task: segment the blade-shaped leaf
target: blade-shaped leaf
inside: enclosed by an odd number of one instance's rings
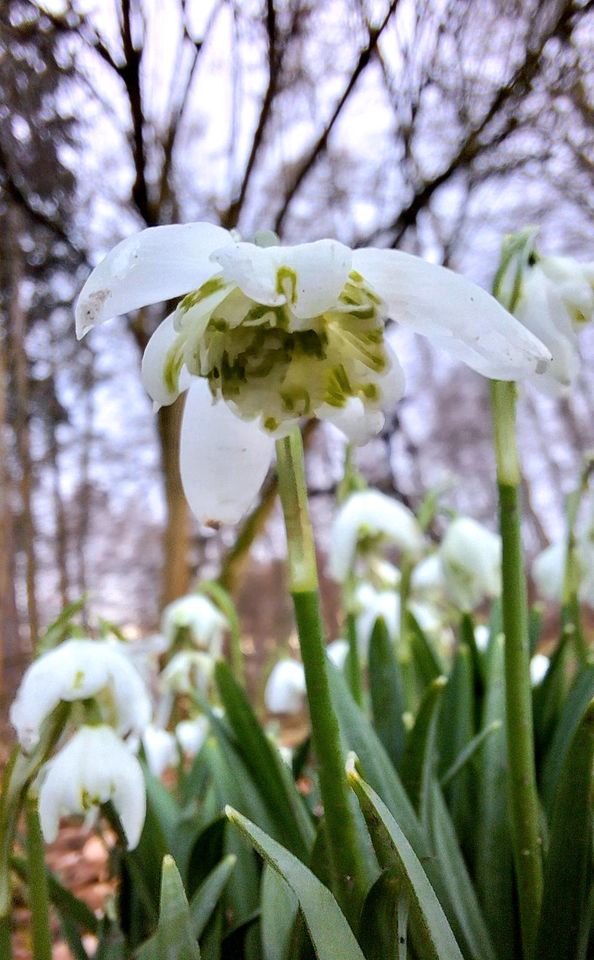
[[[543,795],[547,808],[551,810],[560,774],[565,762],[565,758],[573,737],[594,694],[594,664],[581,671],[577,676],[566,700],[549,749],[545,763],[542,785]]]
[[[404,884],[404,891],[408,897],[410,933],[415,951],[426,960],[463,960],[463,956],[433,888],[420,862],[399,826],[381,799],[351,766],[348,773],[349,780],[356,794],[366,821],[381,865],[396,868]]]
[[[407,941],[408,899],[405,881],[397,867],[384,870],[367,895],[363,908],[360,925],[360,941],[367,960],[407,960]]]
[[[300,860],[235,810],[227,808],[226,812],[229,819],[253,844],[255,848],[268,864],[282,876],[291,888],[297,899],[319,960],[366,960],[348,923],[331,893]]]
[[[192,930],[189,907],[179,872],[172,857],[168,855],[163,858],[159,916],[156,934],[139,949],[136,960],[200,960],[200,952],[197,941]]]
[[[400,764],[404,751],[406,736],[403,716],[406,709],[401,675],[392,642],[383,619],[379,618],[376,622],[370,640],[368,660],[369,684],[374,727],[388,755],[396,767]]]
[[[231,853],[223,859],[211,872],[205,879],[192,898],[189,904],[190,922],[193,935],[198,940],[201,936],[218,902],[237,863],[237,857]]]
[[[287,882],[283,879],[282,875],[266,864],[262,874],[261,895],[261,933],[263,960],[289,960],[289,953],[298,907],[297,899]]]
[[[545,867],[543,899],[537,941],[536,956],[541,960],[572,960],[579,956],[579,946],[588,899],[592,848],[592,779],[594,760],[594,699],[589,705],[577,729],[567,752],[555,799],[549,846]]]
[[[412,729],[409,734],[401,767],[401,776],[410,798],[423,824],[427,822],[431,780],[435,764],[436,727],[443,694],[447,683],[446,677],[441,676],[432,681],[426,688]]]
[[[421,693],[423,693],[425,687],[438,677],[447,673],[440,656],[432,643],[415,618],[408,610],[407,615],[408,633],[410,640],[412,657]]]

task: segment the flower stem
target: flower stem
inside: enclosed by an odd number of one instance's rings
[[[500,529],[502,540],[502,611],[505,640],[505,681],[509,800],[513,850],[518,890],[524,959],[532,958],[542,894],[542,857],[535,769],[530,674],[526,583],[522,557],[519,490],[521,478],[516,442],[515,421],[516,386],[512,383],[497,381],[492,383],[492,403],[499,498]]]
[[[364,890],[364,874],[363,857],[359,844],[350,791],[348,786],[337,718],[332,706],[319,597],[317,569],[313,533],[308,510],[302,439],[299,429],[295,429],[286,437],[277,441],[276,446],[279,488],[287,535],[289,576],[305,673],[314,747],[319,766],[320,788],[324,809],[332,873],[335,879],[337,897],[351,924],[356,921]]]
[[[52,960],[52,949],[49,919],[49,898],[47,876],[45,864],[44,845],[39,822],[36,797],[29,795],[26,801],[26,838],[28,869],[28,882],[29,902],[31,914],[31,931],[33,955],[37,960]]]

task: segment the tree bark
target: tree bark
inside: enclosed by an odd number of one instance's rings
[[[11,694],[8,676],[11,666],[18,660],[19,650],[19,622],[15,589],[14,522],[11,498],[12,492],[12,480],[8,466],[7,449],[8,422],[6,396],[6,380],[7,374],[5,357],[6,339],[0,343],[0,711],[2,711]]]

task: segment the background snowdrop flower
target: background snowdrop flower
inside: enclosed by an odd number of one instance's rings
[[[144,732],[142,742],[148,766],[154,776],[161,777],[165,770],[174,765],[177,759],[176,739],[174,735],[168,731],[151,723]]]
[[[358,548],[368,549],[372,546],[378,546],[381,542],[394,544],[406,555],[417,556],[423,549],[424,539],[421,529],[413,513],[404,504],[375,490],[367,490],[353,493],[338,510],[332,525],[329,561],[330,576],[343,584],[354,569]]]
[[[552,355],[552,361],[544,376],[536,378],[537,385],[549,392],[558,395],[566,393],[575,379],[580,365],[576,333],[594,317],[594,263],[580,263],[570,258],[553,256],[541,256],[535,249],[536,230],[529,229],[507,238],[502,255],[502,266],[495,284],[499,286],[501,300],[510,308],[520,322],[544,343]]]
[[[567,548],[566,541],[559,541],[550,545],[538,554],[532,565],[532,575],[538,594],[543,598],[554,603],[561,603],[563,598]],[[594,608],[594,543],[589,532],[586,536],[578,537],[575,547],[575,555],[579,580],[578,594],[580,601]]]
[[[471,518],[459,517],[452,521],[438,550],[444,577],[446,590],[450,600],[460,610],[469,611],[478,606],[484,599],[498,596],[501,591],[501,538]]]
[[[474,628],[475,641],[477,649],[482,652],[486,652],[489,645],[491,634],[489,627],[485,624],[477,624]]]
[[[384,340],[384,324],[388,317],[432,339],[486,376],[514,380],[543,368],[550,356],[544,346],[483,290],[449,270],[393,250],[362,249],[353,251],[333,239],[285,247],[241,242],[232,234],[208,223],[151,228],[123,241],[102,261],[87,280],[75,308],[78,336],[114,315],[186,294],[152,337],[143,357],[142,378],[156,405],[169,404],[191,383],[183,421],[180,451],[182,481],[193,511],[200,520],[238,520],[257,494],[272,456],[272,437],[282,436],[303,417],[317,416],[334,423],[352,439],[361,442],[383,427],[382,409],[392,406],[404,392],[404,378],[397,358]],[[193,469],[200,470],[200,485],[194,482]],[[226,478],[217,497],[217,480]]]
[[[443,598],[446,587],[444,574],[441,559],[437,551],[424,558],[414,569],[411,578],[411,588],[412,592],[425,600],[437,602]]]
[[[204,716],[198,716],[197,718],[180,721],[176,726],[175,731],[175,735],[180,746],[183,752],[188,758],[193,759],[199,752],[207,738],[209,730],[209,720]]]
[[[119,643],[81,639],[74,639],[63,643],[39,657],[27,669],[10,710],[10,719],[23,749],[28,752],[37,745],[42,723],[62,700],[69,702],[97,697],[105,720],[111,723],[121,735],[142,732],[150,720],[151,706],[145,684]]]
[[[532,685],[535,686],[539,685],[544,679],[550,665],[550,660],[546,655],[540,654],[536,654],[531,658],[530,665],[530,676]]]
[[[182,650],[174,656],[162,671],[160,681],[163,689],[176,694],[191,694],[196,692],[206,696],[213,673],[215,661],[207,654],[199,651],[189,650]]]
[[[184,629],[188,632],[189,638],[195,647],[208,653],[214,659],[220,658],[222,654],[224,633],[228,628],[228,621],[216,605],[206,596],[199,594],[192,594],[175,600],[163,610],[161,627],[169,648],[173,644],[180,629]]]
[[[349,645],[346,640],[339,638],[327,645],[326,652],[327,656],[337,669],[342,670],[344,666],[349,653]]]
[[[358,612],[356,618],[356,629],[358,646],[361,656],[366,660],[372,632],[378,618],[383,617],[389,636],[393,639],[399,637],[400,598],[394,590],[378,591],[368,583],[360,583],[357,588],[354,597],[354,607]]]
[[[303,665],[294,659],[287,658],[276,663],[271,672],[266,684],[264,695],[265,706],[269,713],[288,714],[297,714],[303,709],[306,691],[305,678]]]
[[[51,843],[56,839],[61,816],[69,814],[89,814],[93,808],[111,800],[121,822],[129,848],[133,849],[138,843],[144,822],[146,810],[145,780],[139,762],[109,726],[82,726],[46,767],[46,773],[39,792],[39,812],[42,831],[46,842]]]

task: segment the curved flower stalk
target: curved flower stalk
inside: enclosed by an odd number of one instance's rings
[[[544,376],[536,378],[537,385],[551,394],[562,395],[568,392],[579,370],[580,364],[577,335],[594,317],[594,262],[582,263],[567,257],[541,255],[536,248],[537,229],[530,228],[505,239],[501,264],[494,286],[498,300],[507,305],[521,323],[544,343],[552,355],[552,361]]]
[[[476,608],[486,598],[494,598],[501,594],[501,538],[471,518],[459,517],[452,521],[440,545],[438,551],[446,592],[452,603],[461,611],[468,612]]]
[[[39,792],[39,816],[44,839],[49,843],[56,839],[61,816],[69,814],[90,814],[100,805],[111,800],[119,818],[130,850],[138,844],[146,813],[146,798],[144,780],[141,767],[137,759],[127,748],[111,727],[104,725],[82,726],[46,766]]]
[[[169,649],[174,645],[180,631],[184,631],[187,638],[197,649],[206,653],[215,660],[222,656],[224,634],[230,628],[226,618],[212,601],[204,595],[192,594],[175,600],[163,610],[161,628]]]
[[[287,658],[277,662],[271,672],[265,687],[264,700],[267,711],[274,714],[295,714],[300,713],[304,706],[306,693],[305,676],[303,665],[297,660]]]
[[[272,456],[273,438],[284,436],[305,416],[330,420],[359,443],[381,429],[384,409],[393,405],[403,393],[404,381],[398,360],[384,340],[384,324],[388,317],[433,340],[485,376],[514,380],[545,368],[550,355],[543,345],[483,290],[450,271],[399,251],[363,249],[353,251],[333,239],[286,247],[240,242],[234,234],[206,222],[147,229],[121,242],[94,270],[81,292],[76,310],[78,336],[109,318],[154,302],[183,297],[174,312],[158,327],[143,356],[143,381],[156,406],[170,403],[190,385],[181,435],[181,475],[187,497],[198,520],[234,522],[244,513],[259,490]]]
[[[151,714],[151,705],[143,680],[120,645],[113,642],[74,639],[64,642],[35,660],[26,671],[10,711],[10,720],[16,731],[21,747],[27,752],[32,750],[38,742],[42,723],[62,700],[67,702],[96,700],[102,718],[116,728],[120,735],[141,734],[149,722]]]
[[[355,571],[357,557],[375,556],[383,545],[395,545],[403,555],[417,559],[423,551],[424,537],[415,515],[404,504],[375,490],[366,490],[353,493],[338,510],[332,526],[329,559],[329,573],[337,582],[344,583]]]

